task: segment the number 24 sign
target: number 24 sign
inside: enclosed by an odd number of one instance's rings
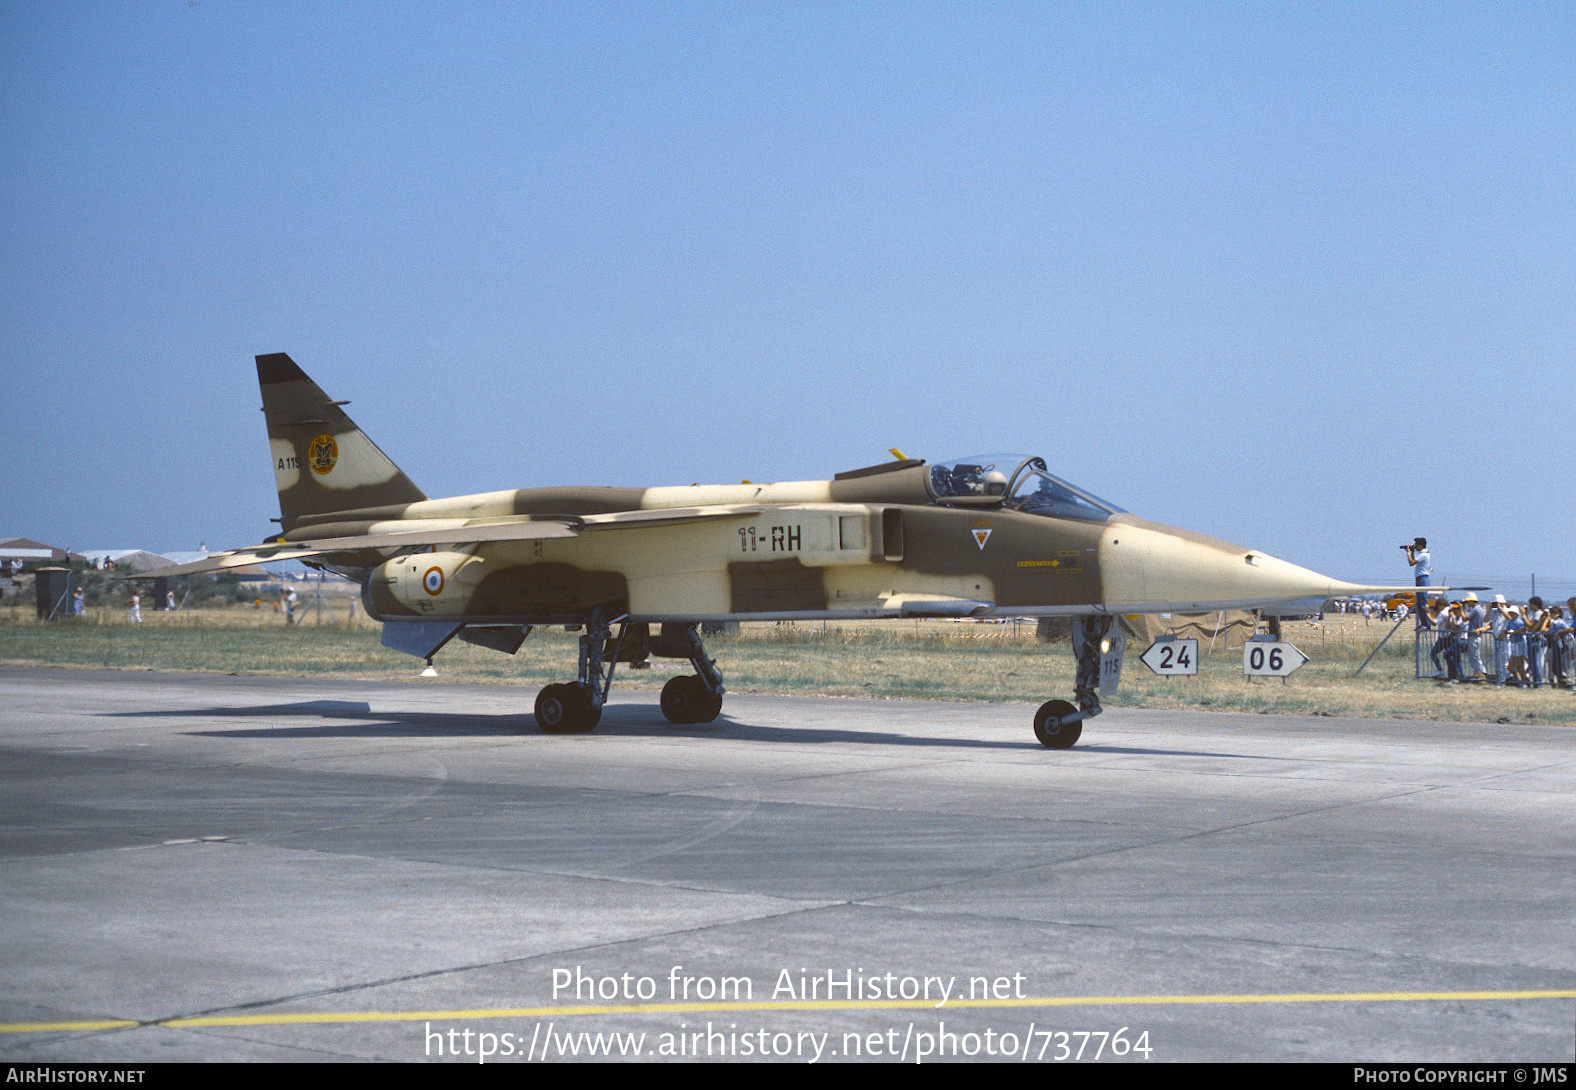
[[[1198,671],[1198,641],[1194,639],[1180,639],[1161,637],[1147,649],[1141,657],[1141,661],[1155,674],[1165,676],[1187,676],[1196,675]]]

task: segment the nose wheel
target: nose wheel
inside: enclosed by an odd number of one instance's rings
[[[1042,705],[1034,716],[1034,734],[1041,744],[1049,749],[1063,749],[1072,747],[1081,735],[1083,716],[1077,715],[1077,708],[1066,700],[1051,700]]]
[[[1106,638],[1113,632],[1112,617],[1089,616],[1075,618],[1072,627],[1072,647],[1076,663],[1075,684],[1076,705],[1064,700],[1047,701],[1037,710],[1033,722],[1035,737],[1048,749],[1068,749],[1080,739],[1083,721],[1100,714],[1102,710],[1099,698],[1102,685],[1103,658],[1109,653],[1114,656],[1115,668],[1109,681],[1113,692],[1120,670],[1120,660],[1125,641],[1118,631],[1113,639]]]

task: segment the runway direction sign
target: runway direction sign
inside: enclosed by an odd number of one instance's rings
[[[1243,672],[1245,676],[1286,677],[1310,660],[1302,651],[1290,643],[1251,640],[1243,646]]]
[[[1141,655],[1141,660],[1153,673],[1163,676],[1192,676],[1198,673],[1198,641],[1194,639],[1178,639],[1173,636],[1161,636]]]

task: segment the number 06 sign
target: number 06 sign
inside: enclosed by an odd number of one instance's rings
[[[1244,645],[1243,670],[1245,676],[1261,676],[1286,677],[1308,661],[1308,657],[1292,644],[1281,642],[1250,641]]]

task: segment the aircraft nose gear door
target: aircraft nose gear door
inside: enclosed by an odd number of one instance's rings
[[[1055,700],[1044,703],[1034,716],[1034,733],[1041,744],[1052,749],[1070,748],[1081,735],[1083,721],[1101,713],[1100,693],[1113,694],[1119,681],[1122,657],[1125,650],[1125,635],[1110,616],[1086,616],[1074,619],[1072,626],[1072,644],[1076,662],[1075,696],[1078,702],[1077,708],[1065,700]]]

